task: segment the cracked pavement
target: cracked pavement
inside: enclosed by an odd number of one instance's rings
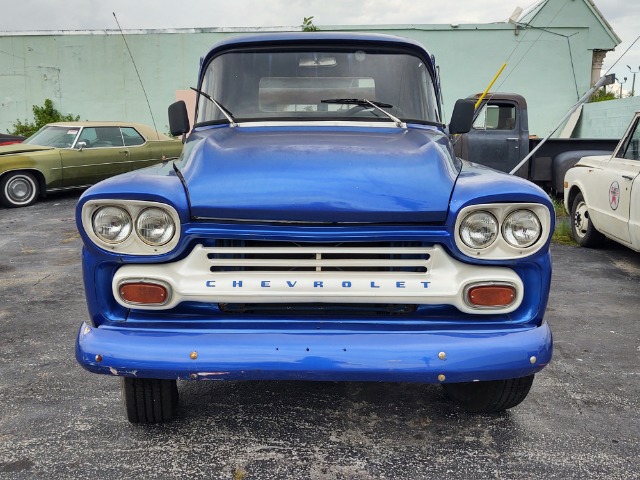
[[[439,386],[395,383],[277,382],[179,382],[181,405],[178,419],[162,426],[134,426],[126,422],[120,402],[119,381],[111,377],[90,374],[77,365],[73,356],[76,331],[86,315],[80,264],[81,243],[73,220],[77,194],[56,195],[29,208],[0,210],[0,479],[124,478],[255,479],[343,479],[592,478],[625,479],[640,478],[640,254],[609,242],[599,251],[559,245],[553,245],[554,276],[547,317],[554,333],[555,347],[553,362],[537,376],[530,394],[521,405],[502,415],[470,415],[447,401]]]

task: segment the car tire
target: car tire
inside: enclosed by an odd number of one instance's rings
[[[497,413],[516,406],[522,402],[528,394],[531,388],[534,378],[534,374],[530,376],[505,380],[459,383],[443,384],[443,387],[448,397],[467,411],[473,413]]]
[[[574,199],[571,208],[571,229],[573,238],[580,246],[588,248],[598,247],[604,242],[605,238],[603,234],[597,231],[591,220],[587,206],[582,193],[578,193]]]
[[[3,176],[0,182],[0,201],[4,206],[12,208],[29,206],[36,202],[39,194],[39,186],[37,180],[31,173],[25,172],[9,172]]]
[[[122,398],[127,418],[131,423],[144,424],[162,423],[171,420],[177,412],[178,400],[177,380],[169,380],[123,377],[121,380]]]

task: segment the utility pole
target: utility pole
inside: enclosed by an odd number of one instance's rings
[[[623,84],[625,84],[627,80],[627,77],[624,77],[623,81],[618,79],[618,81],[620,85],[619,93],[619,97],[621,100],[622,96],[622,90]]]
[[[627,66],[632,74],[633,74],[632,85],[632,89],[631,94],[632,98],[635,94],[635,83],[636,73],[640,73],[640,66],[638,71],[633,71],[631,67],[628,64]]]

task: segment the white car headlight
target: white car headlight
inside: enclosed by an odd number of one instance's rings
[[[530,210],[523,209],[511,212],[505,219],[502,226],[502,233],[504,238],[511,246],[519,248],[525,248],[535,243],[540,238],[542,231],[541,223],[537,215]]]
[[[486,211],[475,211],[464,218],[461,223],[459,229],[460,239],[469,247],[475,249],[480,249],[488,247],[495,241],[498,235],[498,222],[492,214]]]
[[[116,244],[124,242],[129,236],[132,230],[132,220],[130,215],[125,209],[114,206],[105,206],[96,210],[92,218],[92,227],[93,231],[98,238],[104,242],[110,244]]]
[[[136,220],[136,232],[141,239],[146,243],[153,246],[159,246],[164,245],[172,239],[176,231],[175,224],[169,213],[165,209],[153,207],[147,208],[140,212]]]

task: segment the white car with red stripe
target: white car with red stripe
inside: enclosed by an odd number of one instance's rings
[[[612,155],[583,157],[573,168],[569,169],[565,177],[564,202],[565,209],[570,213],[573,238],[583,247],[598,247],[607,237],[636,251],[640,251],[640,111],[635,116],[630,126]]]

